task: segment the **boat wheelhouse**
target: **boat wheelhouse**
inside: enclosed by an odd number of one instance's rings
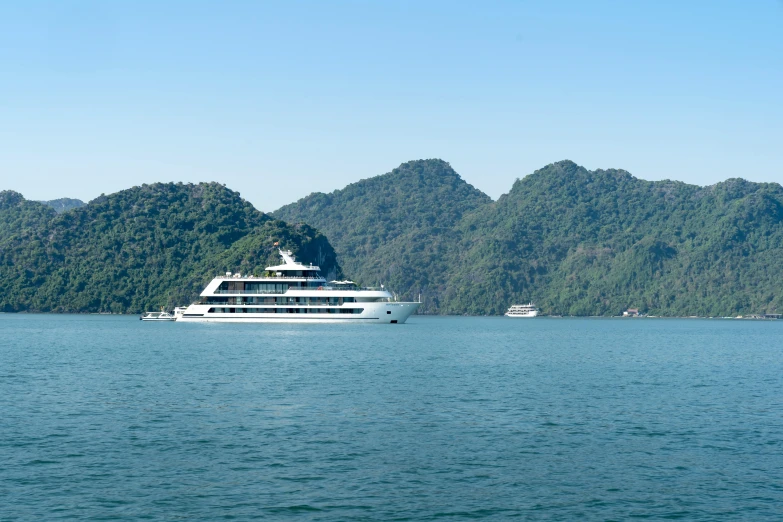
[[[227,272],[224,277],[217,277],[210,282],[201,294],[199,301],[184,309],[176,309],[175,314],[178,321],[263,322],[344,322],[367,323],[403,323],[421,304],[416,302],[397,302],[390,291],[383,288],[361,288],[352,281],[327,281],[320,273],[320,267],[310,264],[306,265],[296,261],[291,252],[280,250],[283,264],[267,267],[263,276],[251,276]]]

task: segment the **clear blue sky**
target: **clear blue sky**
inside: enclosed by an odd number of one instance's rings
[[[624,168],[641,179],[676,179],[705,186],[732,177],[783,183],[783,1],[695,1],[385,2],[209,2],[151,2],[4,2],[0,4],[0,189],[15,189],[31,200],[68,196],[85,199],[153,181],[219,181],[238,191],[261,210],[270,211],[315,191],[332,191],[354,181],[386,172],[407,160],[436,157],[449,161],[462,177],[494,198],[507,191],[515,179],[556,160],[570,159],[589,168]]]

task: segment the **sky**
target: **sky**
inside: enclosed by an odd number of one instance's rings
[[[262,211],[271,211],[316,191],[329,192],[356,181],[388,172],[405,161],[424,158],[445,159],[467,181],[495,199],[509,190],[514,181],[554,161],[569,159],[588,168],[621,168],[644,180],[674,179],[705,186],[733,177],[783,183],[783,1],[505,1],[469,2],[449,1],[246,1],[31,2],[0,2],[0,190],[13,189],[36,201],[67,197],[86,200],[144,183],[217,181],[236,191]]]

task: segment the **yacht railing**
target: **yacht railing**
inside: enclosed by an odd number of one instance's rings
[[[299,276],[261,276],[247,275],[249,276],[242,275],[241,277],[227,276],[217,276],[216,279],[222,279],[230,281],[257,280],[303,280],[320,280],[324,281],[327,280],[323,277]]]
[[[318,287],[307,287],[303,288],[289,287],[289,290],[296,290],[319,291],[329,290],[332,291],[336,290],[351,291],[388,291],[388,289],[376,287],[354,287],[340,288],[332,286],[320,286]],[[214,291],[214,294],[229,295],[239,295],[278,294],[286,293],[284,291],[272,290],[225,290],[219,289]]]
[[[214,294],[242,295],[246,294],[250,295],[267,294],[280,294],[285,293],[285,291],[277,290],[223,290],[219,289],[214,291]]]
[[[351,296],[343,297],[321,297],[315,298],[310,296],[292,297],[277,297],[272,300],[268,298],[261,300],[251,297],[246,298],[242,296],[228,297],[223,301],[217,302],[208,300],[210,296],[201,296],[195,304],[215,306],[232,306],[236,305],[251,306],[276,306],[280,307],[293,306],[344,306],[366,304],[368,301],[360,301]],[[396,302],[391,298],[377,298],[377,302]],[[301,301],[278,301],[278,299],[298,299]]]

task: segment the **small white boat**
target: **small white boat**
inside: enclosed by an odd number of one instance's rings
[[[164,311],[159,312],[147,312],[143,314],[140,318],[140,320],[145,321],[173,321],[176,319],[174,315]]]
[[[522,317],[528,318],[537,316],[539,312],[533,303],[530,303],[526,305],[512,305],[507,311],[504,315],[508,317],[513,317],[517,318]]]

